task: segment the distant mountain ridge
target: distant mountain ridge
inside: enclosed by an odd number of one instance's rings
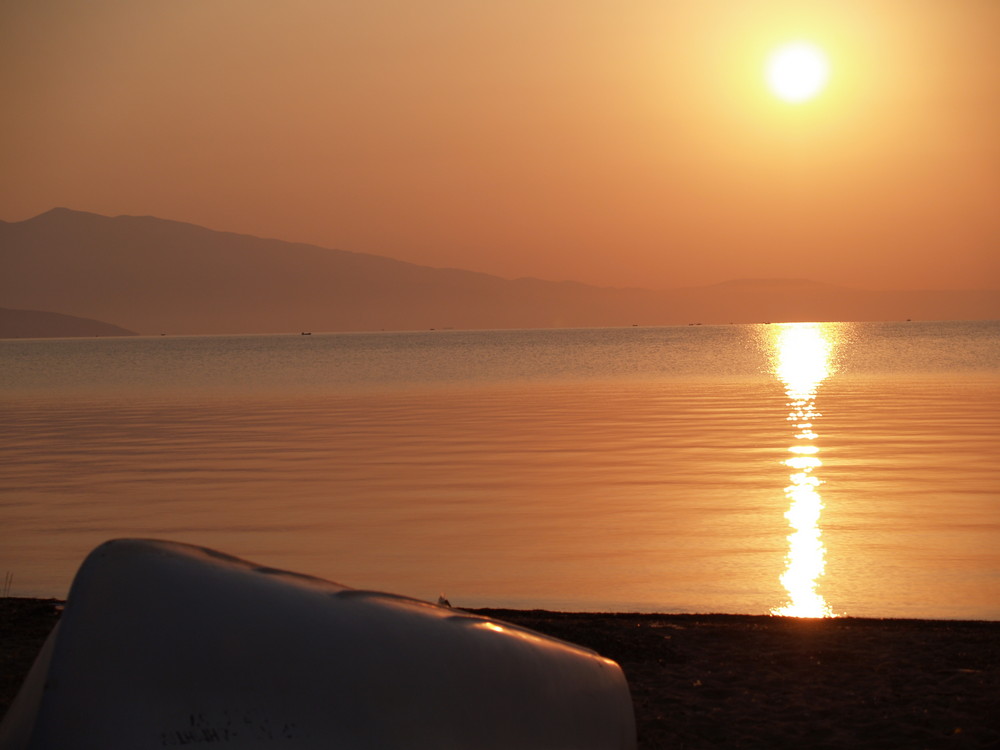
[[[431,268],[384,257],[218,231],[154,217],[111,217],[59,208],[21,222],[0,222],[0,306],[47,311],[105,321],[146,334],[265,333],[311,331],[415,330],[433,328],[514,328],[655,325],[802,320],[964,319],[1000,318],[1000,291],[867,292],[802,280],[741,280],[705,287],[661,291],[599,287],[573,282],[552,282],[529,278],[509,280],[487,274],[451,268]]]
[[[57,313],[32,310],[17,310],[0,308],[0,338],[58,338],[81,337],[132,336],[137,333],[106,322]]]

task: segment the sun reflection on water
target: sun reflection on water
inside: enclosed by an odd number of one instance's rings
[[[815,420],[822,416],[815,408],[817,388],[831,373],[831,357],[836,337],[834,326],[818,323],[789,323],[773,327],[775,360],[774,373],[784,383],[790,411],[787,419],[795,425],[795,443],[787,450],[792,456],[783,463],[791,470],[790,483],[784,490],[791,504],[785,516],[792,530],[788,537],[788,550],[785,570],[779,579],[789,595],[786,605],[770,610],[773,615],[800,617],[833,617],[833,611],[818,590],[818,582],[825,569],[825,549],[821,536],[820,518],[823,505],[818,489],[821,482],[813,473],[823,465],[819,457],[820,449],[814,442],[818,436],[813,430]]]

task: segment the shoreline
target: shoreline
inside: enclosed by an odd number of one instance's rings
[[[628,679],[636,714],[638,748],[779,747],[841,748],[937,747],[1000,747],[1000,621],[839,618],[811,620],[760,615],[587,613],[492,609],[466,610],[541,632],[591,649],[619,663]],[[0,716],[5,713],[38,652],[58,618],[61,600],[9,598],[0,601]]]

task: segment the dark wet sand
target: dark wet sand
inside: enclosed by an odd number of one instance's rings
[[[735,615],[646,615],[497,610],[473,610],[588,647],[620,663],[629,681],[635,707],[640,748],[1000,748],[1000,622],[840,619],[818,621]],[[54,600],[0,599],[0,713],[5,711],[57,617]]]

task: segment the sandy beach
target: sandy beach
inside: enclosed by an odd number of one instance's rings
[[[1000,748],[1000,622],[971,622],[842,618],[817,621],[760,616],[567,613],[542,611],[472,610],[588,647],[620,663],[628,679],[636,712],[639,748]],[[42,643],[58,618],[59,601],[10,598],[0,600],[0,712],[5,713]]]
[[[636,713],[639,748],[907,748],[1000,747],[1000,622],[981,622],[857,619],[802,620],[761,616],[594,614],[481,610],[486,614],[593,648],[621,664],[631,688]]]

